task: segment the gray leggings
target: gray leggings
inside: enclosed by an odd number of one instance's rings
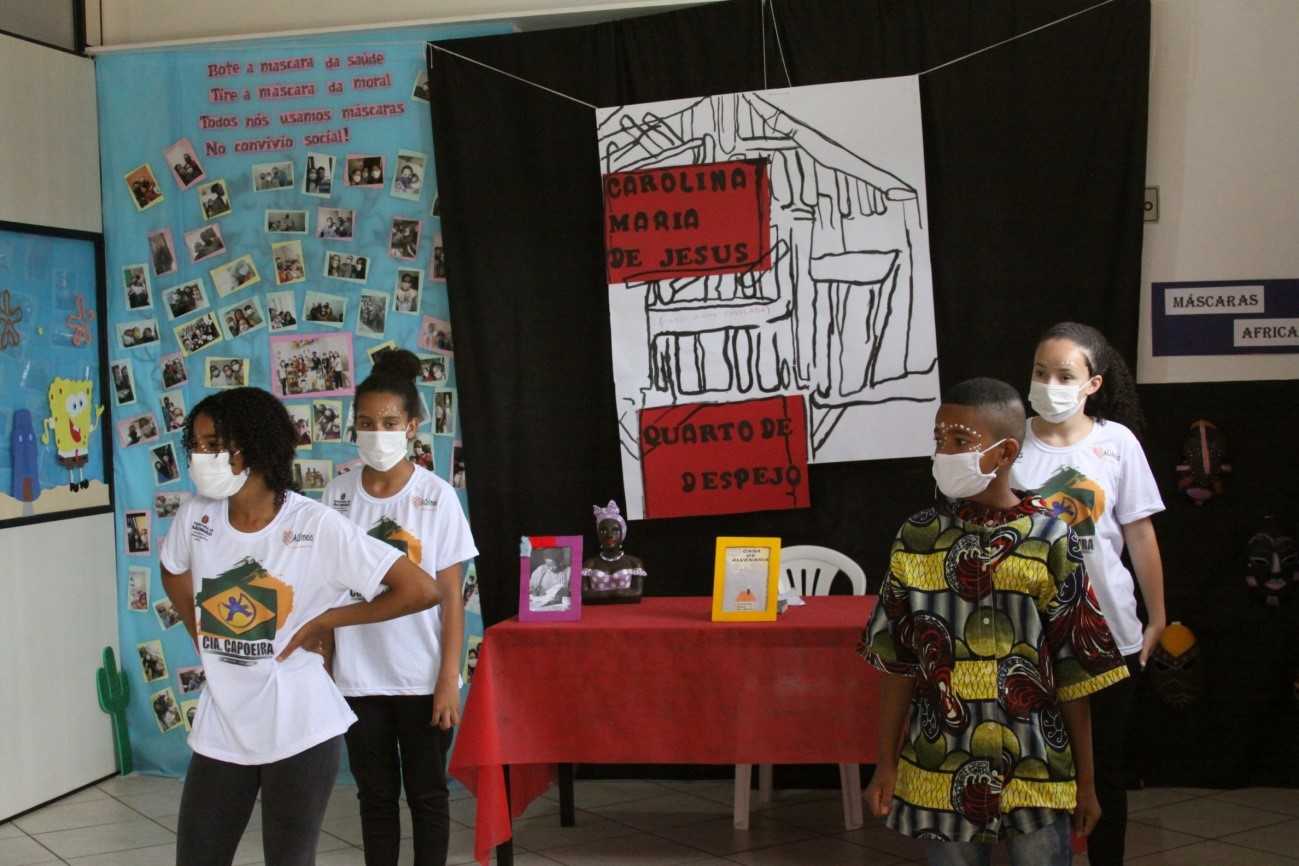
[[[316,847],[326,809],[338,775],[342,735],[287,758],[263,765],[238,765],[194,754],[185,777],[178,824],[176,866],[230,866],[260,791],[264,858],[266,866],[310,866],[315,863]]]

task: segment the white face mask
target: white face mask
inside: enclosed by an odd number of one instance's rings
[[[190,475],[199,494],[210,499],[226,499],[237,493],[245,483],[249,475],[248,469],[237,475],[231,471],[232,452],[223,451],[214,453],[191,453],[190,458]]]
[[[932,473],[940,491],[950,499],[965,499],[977,495],[986,489],[996,475],[996,471],[986,474],[980,470],[980,458],[989,451],[1006,440],[1002,439],[982,451],[972,451],[953,454],[945,454],[937,453],[932,456]]]
[[[1080,386],[1064,385],[1052,385],[1037,381],[1031,381],[1029,393],[1029,402],[1034,411],[1047,422],[1058,423],[1067,420],[1080,411],[1085,404],[1085,399],[1081,394],[1082,389],[1086,387],[1088,382]]]
[[[407,457],[407,440],[405,430],[399,431],[356,431],[356,443],[360,458],[364,464],[380,472],[386,471]]]

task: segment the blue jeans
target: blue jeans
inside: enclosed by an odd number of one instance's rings
[[[1063,817],[1052,824],[1031,833],[1009,837],[1006,841],[1010,862],[1014,866],[1068,866],[1072,861],[1070,833],[1070,821]],[[995,845],[979,842],[953,842],[926,840],[926,855],[931,866],[989,866]]]

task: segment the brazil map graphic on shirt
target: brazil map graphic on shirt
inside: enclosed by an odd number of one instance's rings
[[[381,518],[369,531],[369,535],[392,546],[401,551],[416,565],[420,565],[422,558],[422,543],[415,535],[387,516]]]
[[[1077,469],[1066,466],[1060,469],[1043,484],[1038,491],[1040,497],[1051,509],[1052,514],[1068,523],[1078,536],[1094,536],[1096,532],[1096,522],[1104,515],[1107,503],[1104,488]]]
[[[202,589],[195,599],[200,613],[199,634],[202,649],[234,664],[249,664],[274,655],[272,643],[279,628],[283,626],[293,608],[293,589],[267,572],[255,558],[247,557],[233,568],[202,582]]]

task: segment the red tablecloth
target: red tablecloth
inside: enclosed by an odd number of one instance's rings
[[[792,607],[775,622],[711,623],[711,598],[647,598],[637,605],[585,606],[578,622],[537,623],[503,622],[487,629],[448,771],[477,797],[475,856],[485,865],[492,847],[511,838],[511,810],[516,818],[547,789],[555,763],[708,763],[715,764],[874,763],[879,676],[853,652],[876,598],[872,596],[807,597],[805,606]],[[507,804],[503,767],[510,766],[510,798]]]

